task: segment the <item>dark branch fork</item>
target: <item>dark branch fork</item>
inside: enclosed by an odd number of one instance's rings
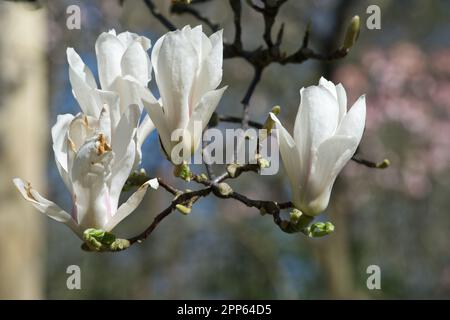
[[[298,64],[310,59],[325,61],[331,61],[345,57],[349,49],[339,48],[332,52],[324,54],[315,52],[308,47],[310,32],[309,25],[306,29],[301,46],[297,51],[289,55],[281,51],[281,46],[283,37],[284,25],[282,24],[274,41],[272,34],[277,15],[281,7],[288,0],[262,0],[262,8],[249,0],[245,2],[256,11],[262,14],[264,21],[264,28],[263,39],[266,46],[250,51],[244,49],[242,42],[242,29],[241,22],[242,0],[228,0],[234,15],[235,36],[233,42],[224,44],[224,59],[241,58],[247,61],[254,69],[253,77],[242,100],[243,110],[243,117],[228,116],[215,114],[217,121],[241,124],[241,128],[253,127],[259,129],[263,128],[262,124],[250,120],[249,113],[251,99],[266,67],[273,63],[285,64],[292,63]],[[280,216],[281,210],[293,208],[293,204],[289,202],[280,203],[273,201],[251,199],[246,196],[232,190],[224,181],[235,178],[245,172],[259,172],[259,164],[248,164],[244,165],[234,165],[234,170],[225,172],[215,177],[207,164],[206,168],[208,175],[206,179],[201,176],[191,174],[191,180],[203,185],[203,188],[195,191],[181,191],[171,186],[161,179],[158,179],[159,185],[175,197],[169,206],[157,215],[151,225],[140,234],[127,240],[132,244],[145,240],[155,229],[161,221],[175,211],[179,205],[185,205],[190,207],[201,198],[213,194],[218,198],[227,199],[233,199],[249,207],[255,208],[266,214],[272,215],[275,223],[283,230],[283,222]],[[211,0],[193,0],[190,5],[176,3],[172,5],[171,12],[175,14],[189,14],[205,24],[213,31],[219,30],[221,26],[201,14],[193,5],[213,1]],[[176,26],[167,18],[159,13],[152,0],[144,0],[151,14],[170,31],[176,30]],[[381,168],[383,163],[379,164],[361,158],[356,154],[352,159],[358,163],[373,168]],[[229,191],[224,193],[221,189],[225,184]]]

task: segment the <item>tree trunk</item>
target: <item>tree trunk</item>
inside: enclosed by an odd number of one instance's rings
[[[0,6],[0,28],[3,32],[0,38],[0,189],[0,299],[39,299],[43,297],[43,256],[45,233],[43,228],[44,216],[23,200],[11,181],[12,177],[20,177],[31,182],[39,190],[44,190],[47,155],[48,130],[46,49],[46,18],[44,9],[34,9],[27,5],[1,1]]]

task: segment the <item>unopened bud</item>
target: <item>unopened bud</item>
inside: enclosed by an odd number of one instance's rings
[[[93,251],[101,251],[104,246],[110,246],[116,239],[115,235],[111,233],[107,232],[103,230],[92,228],[88,228],[90,229],[86,229],[83,233],[83,239],[88,247]]]
[[[355,15],[352,19],[348,27],[347,28],[345,37],[343,45],[343,48],[349,50],[354,45],[358,38],[360,31],[360,20],[359,16]]]
[[[263,131],[262,129],[259,138],[259,140],[262,141],[267,138],[267,137],[271,132],[271,131],[275,126],[275,121],[271,118],[270,113],[263,126]],[[272,113],[276,116],[278,116],[279,115],[281,111],[281,107],[277,105],[278,106],[274,106],[271,110],[271,114]]]
[[[384,160],[376,165],[377,168],[382,169],[388,168],[390,166],[390,162],[389,159],[384,159]]]
[[[307,228],[306,233],[309,237],[322,237],[332,233],[335,229],[334,225],[330,222],[318,222],[311,225],[311,226]]]
[[[176,165],[174,168],[174,169],[173,173],[175,177],[178,177],[184,180],[189,182],[191,178],[191,174],[190,169],[187,163],[185,162],[183,162],[183,164]]]
[[[178,211],[184,215],[186,215],[190,213],[191,212],[191,208],[183,205],[182,204],[178,204],[175,206]]]
[[[121,251],[126,249],[129,248],[130,244],[130,242],[126,239],[116,239],[112,244],[111,242],[110,249],[112,251]]]
[[[270,167],[270,163],[269,160],[262,158],[258,158],[257,162],[261,170],[262,169]]]
[[[236,178],[238,175],[238,170],[240,167],[240,165],[238,164],[229,164],[226,169],[231,178]]]
[[[226,183],[224,182],[218,184],[216,189],[218,193],[222,196],[226,197],[232,194],[233,192],[232,188]]]

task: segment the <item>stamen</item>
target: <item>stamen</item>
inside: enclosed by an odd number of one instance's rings
[[[97,147],[97,151],[98,155],[101,155],[105,153],[105,152],[112,151],[111,147],[108,144],[104,135],[102,134],[100,134],[98,140],[99,146]]]

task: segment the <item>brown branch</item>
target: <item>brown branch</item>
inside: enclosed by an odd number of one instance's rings
[[[220,121],[232,123],[237,123],[241,124],[242,122],[242,118],[240,117],[230,116],[222,115],[218,115],[218,120]],[[249,120],[248,123],[249,126],[258,129],[262,129],[263,127],[263,125],[257,122]]]
[[[242,129],[247,129],[249,124],[250,119],[249,111],[250,101],[253,94],[257,86],[261,79],[263,68],[257,67],[255,67],[254,74],[253,78],[250,84],[242,101],[243,107]]]
[[[171,12],[175,14],[181,15],[184,14],[188,14],[194,17],[198,20],[202,22],[206,25],[214,32],[218,31],[220,29],[220,25],[211,21],[208,17],[203,16],[199,11],[192,7],[192,3],[191,5],[187,5],[182,3],[174,3],[171,7]]]
[[[177,29],[175,25],[170,22],[169,19],[168,19],[160,13],[154,4],[152,0],[144,0],[144,2],[150,11],[153,16],[165,27],[170,31],[173,31]]]
[[[173,212],[178,204],[182,204],[187,202],[195,198],[204,197],[208,195],[212,190],[211,186],[206,188],[195,191],[187,192],[181,194],[172,201],[170,205],[156,216],[150,226],[147,228],[140,234],[134,237],[128,239],[131,245],[137,242],[141,242],[147,238],[155,229],[159,225],[161,221]]]
[[[242,41],[241,36],[242,38],[241,17],[241,10],[242,12],[241,0],[229,0],[230,5],[234,14],[234,19],[235,35],[233,43],[233,47],[237,48],[238,49],[242,49]]]

